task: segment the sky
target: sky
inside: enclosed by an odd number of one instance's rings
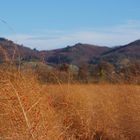
[[[40,50],[47,50],[65,47],[69,45],[73,45],[77,43],[83,43],[99,45],[112,47],[113,46],[123,45],[135,40],[140,39],[140,0],[0,0],[0,36],[13,40],[17,43],[22,44],[26,46]]]

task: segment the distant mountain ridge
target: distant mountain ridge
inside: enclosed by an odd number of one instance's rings
[[[47,51],[46,50],[42,51],[39,51],[35,49],[31,49],[26,47],[22,45],[19,45],[10,40],[4,38],[0,38],[0,62],[7,61],[8,59],[12,59],[16,60],[20,58],[21,60],[26,61],[33,61],[35,60],[40,61],[45,61],[46,63],[57,64],[55,65],[64,63],[73,64],[78,66],[82,64],[97,63],[98,63],[103,60],[109,62],[113,64],[118,65],[127,59],[127,61],[140,60],[140,40],[137,40],[126,45],[111,48],[104,46],[100,46],[87,44],[83,44],[79,43],[73,46],[68,46],[64,48]]]
[[[22,45],[17,44],[10,40],[4,38],[0,38],[0,62],[4,61],[8,61],[9,58],[9,60],[13,59],[15,60],[20,59],[25,61],[29,61],[33,59],[39,59],[39,51],[30,49],[31,48],[26,47]]]
[[[106,61],[116,65],[120,65],[124,60],[126,63],[126,59],[130,64],[130,62],[133,63],[135,61],[139,61],[140,63],[140,40],[136,40],[136,41],[130,43],[126,45],[121,46],[113,48],[110,50],[101,55],[99,55],[101,56],[95,59],[93,57],[93,62],[98,63],[100,62],[98,61]]]
[[[71,63],[77,65],[79,65],[83,63],[89,63],[90,60],[94,57],[95,57],[99,56],[105,52],[110,50],[110,48],[102,46],[98,46],[86,44],[77,43],[79,44],[77,44],[73,46],[68,46],[65,48],[59,49],[48,51],[47,50],[45,60],[50,63],[57,63],[55,64],[64,63]]]

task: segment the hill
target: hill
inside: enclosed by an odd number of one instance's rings
[[[4,38],[0,38],[0,62],[11,61],[11,60],[18,61],[16,60],[28,61],[37,60],[35,59],[39,60],[39,51],[30,49],[31,48],[26,47],[22,45],[17,44],[10,40]]]
[[[79,44],[77,44],[73,46],[67,46],[66,48],[58,49],[49,51],[45,51],[43,52],[47,55],[45,55],[45,61],[51,63],[59,64],[60,63],[70,63],[75,65],[79,65],[84,63],[85,64],[89,63],[90,59],[94,57],[98,57],[102,54],[110,50],[110,48],[106,47],[92,45],[86,44],[77,43]]]
[[[136,41],[130,43],[126,45],[113,48],[107,52],[106,52],[98,57],[94,58],[92,58],[92,63],[99,63],[101,61],[106,61],[111,63],[117,66],[124,65],[128,65],[126,64],[132,63],[136,61],[140,62],[140,40],[136,40]]]
[[[126,65],[135,61],[140,61],[140,40],[137,40],[126,45],[117,47],[109,48],[109,47],[93,45],[79,43],[73,46],[68,46],[64,48],[47,51],[46,50],[42,51],[34,50],[36,49],[31,49],[22,45],[17,44],[10,40],[4,38],[0,38],[0,62],[2,62],[12,60],[16,61],[19,60],[28,62],[35,61],[43,61],[46,63],[54,65],[65,63],[72,64],[79,66],[82,64],[90,64],[88,63],[95,64],[99,63],[102,61],[106,61],[113,64],[114,65],[118,66],[122,65]]]

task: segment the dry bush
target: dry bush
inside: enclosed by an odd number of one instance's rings
[[[5,68],[1,68],[0,73],[0,139],[5,140],[5,139],[18,140],[86,140],[140,140],[140,87],[135,85],[81,85],[75,84],[44,85],[40,85],[36,79],[32,72],[18,72],[14,67],[9,70]]]

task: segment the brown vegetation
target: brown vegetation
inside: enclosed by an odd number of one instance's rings
[[[39,84],[32,72],[28,71],[22,73],[18,72],[13,68],[9,71],[1,68],[0,73],[0,139],[5,140],[5,139],[16,140],[84,140],[140,140],[140,87],[137,85],[102,85],[104,84],[97,85],[87,84],[89,85],[73,84],[63,84],[59,83],[55,85],[43,85]]]

